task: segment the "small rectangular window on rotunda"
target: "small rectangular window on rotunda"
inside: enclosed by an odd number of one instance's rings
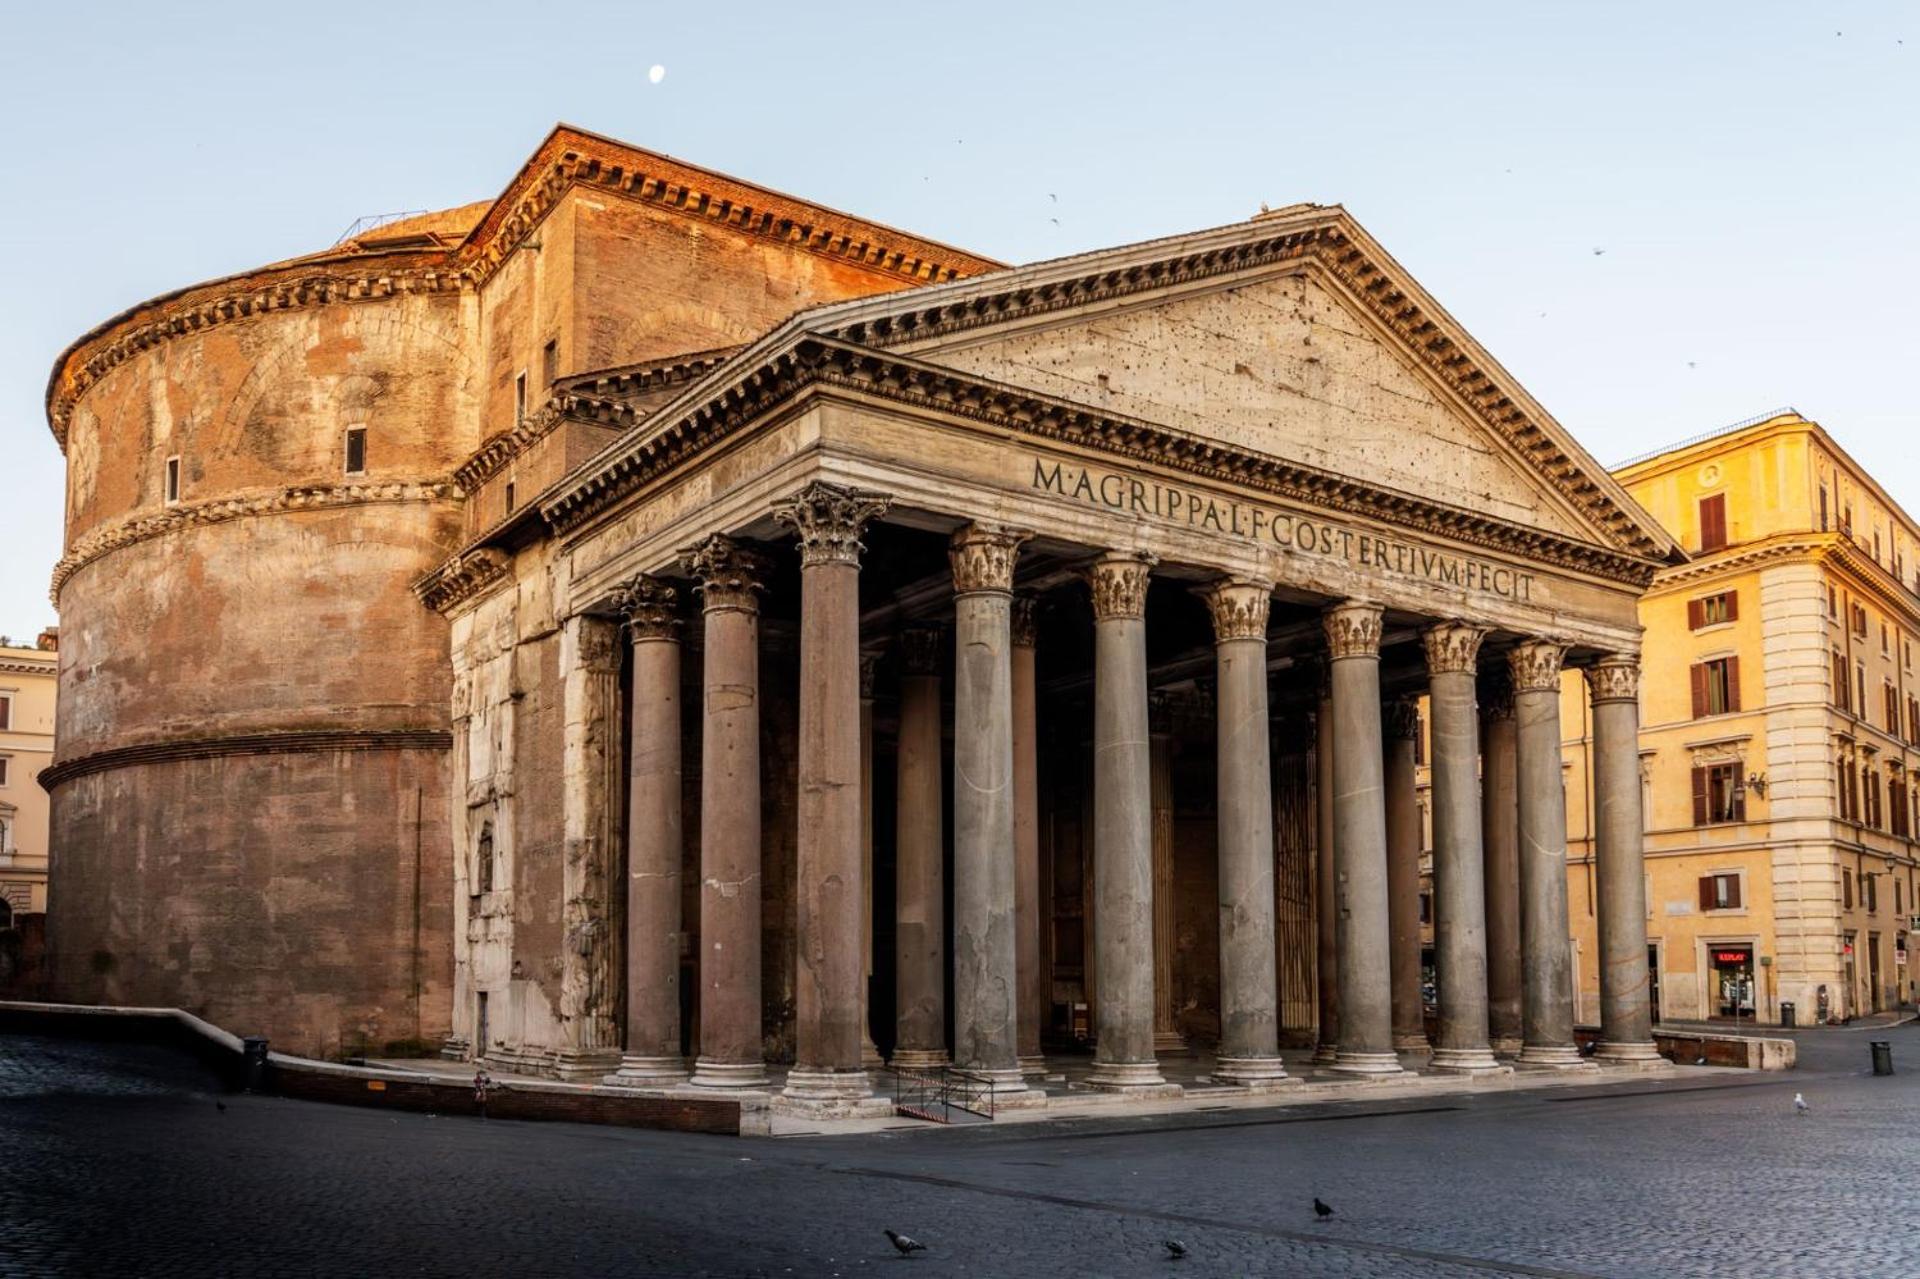
[[[521,372],[515,377],[514,423],[517,425],[525,419],[527,407],[527,376],[525,372]]]
[[[180,457],[175,456],[165,459],[164,500],[167,504],[180,501],[181,479]]]
[[[345,473],[351,475],[363,474],[366,470],[366,427],[348,427],[345,434]]]

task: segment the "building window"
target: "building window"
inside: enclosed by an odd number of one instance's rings
[[[1695,664],[1691,667],[1693,712],[1694,718],[1731,713],[1740,710],[1738,671],[1738,656],[1729,656]]]
[[[1877,913],[1877,875],[1871,874],[1862,874],[1861,879],[1862,900],[1864,909],[1869,913]]]
[[[1851,624],[1854,634],[1858,637],[1864,639],[1868,632],[1868,617],[1867,610],[1861,605],[1854,603],[1849,608]]]
[[[1741,875],[1737,872],[1724,872],[1701,876],[1698,882],[1700,907],[1703,911],[1734,910],[1742,908]]]
[[[348,427],[345,433],[345,473],[349,475],[357,475],[366,473],[366,427]]]
[[[1852,910],[1854,906],[1853,878],[1851,872],[1843,870],[1842,875],[1843,899],[1843,909]]]
[[[0,789],[10,785],[10,757],[0,756]]]
[[[1912,647],[1911,640],[1903,638],[1903,666],[1907,669],[1911,669],[1913,664],[1912,659]]]
[[[1910,816],[1907,800],[1908,793],[1901,777],[1897,773],[1888,779],[1888,790],[1891,832],[1897,837],[1906,838],[1910,831]]]
[[[515,483],[510,480],[505,483],[504,492],[505,513],[510,514],[514,511],[516,504]]]
[[[1422,892],[1419,896],[1419,922],[1424,925],[1432,923],[1432,894]]]
[[[557,379],[558,360],[557,351],[557,339],[551,339],[544,345],[542,355],[542,373],[544,386],[551,387]]]
[[[1898,737],[1901,729],[1901,718],[1898,692],[1890,680],[1883,683],[1883,700],[1886,722],[1885,726],[1889,734]]]
[[[1877,527],[1873,532],[1873,553],[1876,563],[1881,562],[1882,545],[1880,532]]]
[[[9,731],[11,726],[13,699],[11,694],[0,694],[0,731]]]
[[[1830,584],[1827,588],[1827,614],[1829,618],[1838,620],[1837,596],[1836,589]]]
[[[1744,821],[1745,788],[1742,783],[1739,763],[1726,763],[1692,768],[1694,826]]]
[[[1856,712],[1862,719],[1866,719],[1866,712],[1868,704],[1865,693],[1865,674],[1864,663],[1856,663],[1855,674],[1855,702]]]
[[[1709,552],[1724,548],[1728,542],[1724,493],[1698,500],[1698,509],[1700,532],[1700,548],[1702,552]]]
[[[1693,630],[1734,621],[1738,618],[1737,592],[1727,591],[1688,602],[1689,627]]]
[[[181,460],[177,455],[166,458],[164,481],[164,501],[169,504],[179,502],[181,493]]]
[[[1903,886],[1900,880],[1895,878],[1893,882],[1894,886],[1894,914],[1897,918],[1904,913],[1903,901]]]
[[[1865,817],[1866,824],[1876,829],[1882,827],[1882,795],[1879,776],[1870,763],[1862,762],[1861,769],[1866,810]]]
[[[516,375],[514,386],[514,421],[517,426],[525,419],[527,408],[527,376],[524,371]]]
[[[1880,645],[1883,655],[1890,654],[1890,638],[1888,624],[1884,621],[1880,625]]]
[[[1819,531],[1824,532],[1829,530],[1829,514],[1828,491],[1823,484],[1818,490]]]

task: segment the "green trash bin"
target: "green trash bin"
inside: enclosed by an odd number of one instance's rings
[[[1877,1076],[1889,1076],[1894,1073],[1891,1056],[1890,1041],[1871,1041],[1872,1073]]]

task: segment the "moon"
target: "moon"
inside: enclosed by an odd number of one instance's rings
[[[663,80],[666,73],[666,68],[662,65],[656,64],[649,69],[648,76],[650,82],[654,84],[658,84]]]

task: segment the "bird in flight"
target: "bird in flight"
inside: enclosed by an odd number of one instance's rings
[[[1334,1216],[1334,1211],[1331,1207],[1316,1196],[1313,1200],[1313,1207],[1317,1220],[1324,1221]]]
[[[885,1229],[884,1233],[901,1256],[910,1256],[914,1252],[927,1250],[927,1246],[908,1236],[890,1229]]]

